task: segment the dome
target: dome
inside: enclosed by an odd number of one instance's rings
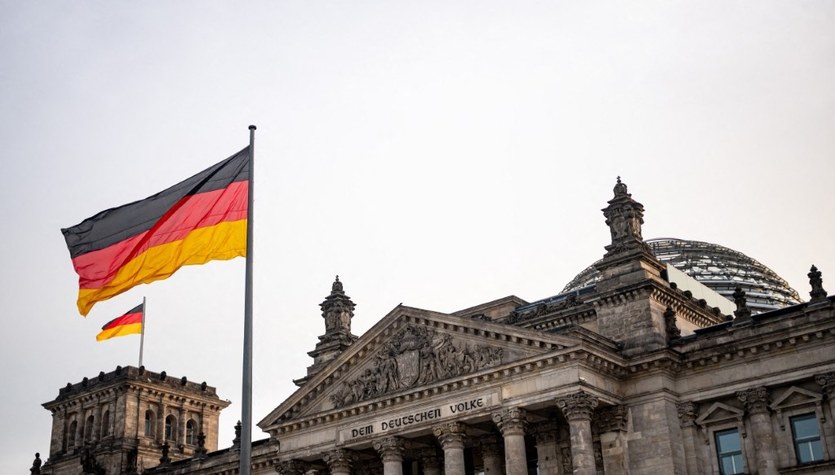
[[[740,287],[746,294],[747,305],[755,314],[800,303],[799,294],[787,282],[768,267],[742,253],[717,244],[672,238],[658,238],[645,241],[660,261],[671,265],[719,294],[732,301],[732,295],[736,287]],[[573,291],[596,283],[600,278],[594,264],[581,272],[564,288],[563,292]]]

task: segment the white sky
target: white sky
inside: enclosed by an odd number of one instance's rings
[[[359,335],[399,303],[449,312],[511,294],[532,301],[558,293],[575,274],[603,255],[609,236],[601,211],[619,174],[646,209],[644,236],[685,238],[719,243],[740,251],[771,267],[808,299],[807,271],[812,262],[822,269],[825,287],[835,290],[835,208],[835,1],[566,2],[562,1],[287,2],[127,1],[42,2],[0,0],[0,144],[2,148],[0,301],[2,305],[0,473],[20,473],[29,467],[36,451],[48,455],[52,416],[39,405],[56,397],[61,386],[138,361],[138,335],[96,343],[99,327],[148,297],[145,363],[149,369],[208,383],[233,402],[222,417],[221,447],[229,446],[240,410],[244,259],[183,269],[170,279],[139,288],[97,305],[85,320],[75,310],[77,282],[60,230],[104,209],[151,195],[234,153],[248,143],[247,125],[256,123],[256,187],[254,417],[256,423],[295,390],[291,380],[303,376],[324,324],[318,308],[337,273],[357,306],[353,327]]]

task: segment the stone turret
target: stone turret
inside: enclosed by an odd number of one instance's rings
[[[344,292],[343,285],[337,275],[332,285],[331,292],[320,305],[325,323],[325,333],[318,337],[319,341],[314,350],[308,353],[314,360],[314,364],[308,367],[306,376],[293,381],[296,385],[302,386],[314,375],[356,341],[359,338],[351,333],[351,323],[354,313],[355,304]]]
[[[668,288],[669,284],[660,276],[665,267],[654,255],[642,237],[643,205],[632,198],[619,176],[614,189],[614,197],[608,202],[608,206],[602,210],[611,234],[611,243],[605,247],[606,253],[603,259],[594,264],[601,276],[597,286],[598,297],[595,301],[599,333],[623,345],[624,353],[628,355],[665,347],[671,335],[667,335],[669,317],[664,317],[667,305],[655,298],[657,288]]]

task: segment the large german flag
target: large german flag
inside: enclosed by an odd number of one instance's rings
[[[203,264],[211,260],[224,260],[246,255],[246,232],[249,180],[249,146],[234,155],[188,179],[148,198],[98,213],[77,225],[62,230],[79,280],[78,310],[86,316],[95,303],[113,297],[137,285],[167,278],[182,266]]]
[[[96,341],[101,341],[115,337],[142,333],[143,318],[144,312],[144,304],[141,303],[121,316],[109,322],[102,327],[102,331],[96,336]]]

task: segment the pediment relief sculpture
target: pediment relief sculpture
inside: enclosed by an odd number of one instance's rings
[[[504,351],[501,347],[454,342],[448,334],[439,333],[430,328],[409,325],[399,332],[374,355],[372,364],[354,379],[343,383],[329,398],[337,409],[353,403],[367,400],[399,390],[413,387],[474,372],[501,364],[504,356]]]

